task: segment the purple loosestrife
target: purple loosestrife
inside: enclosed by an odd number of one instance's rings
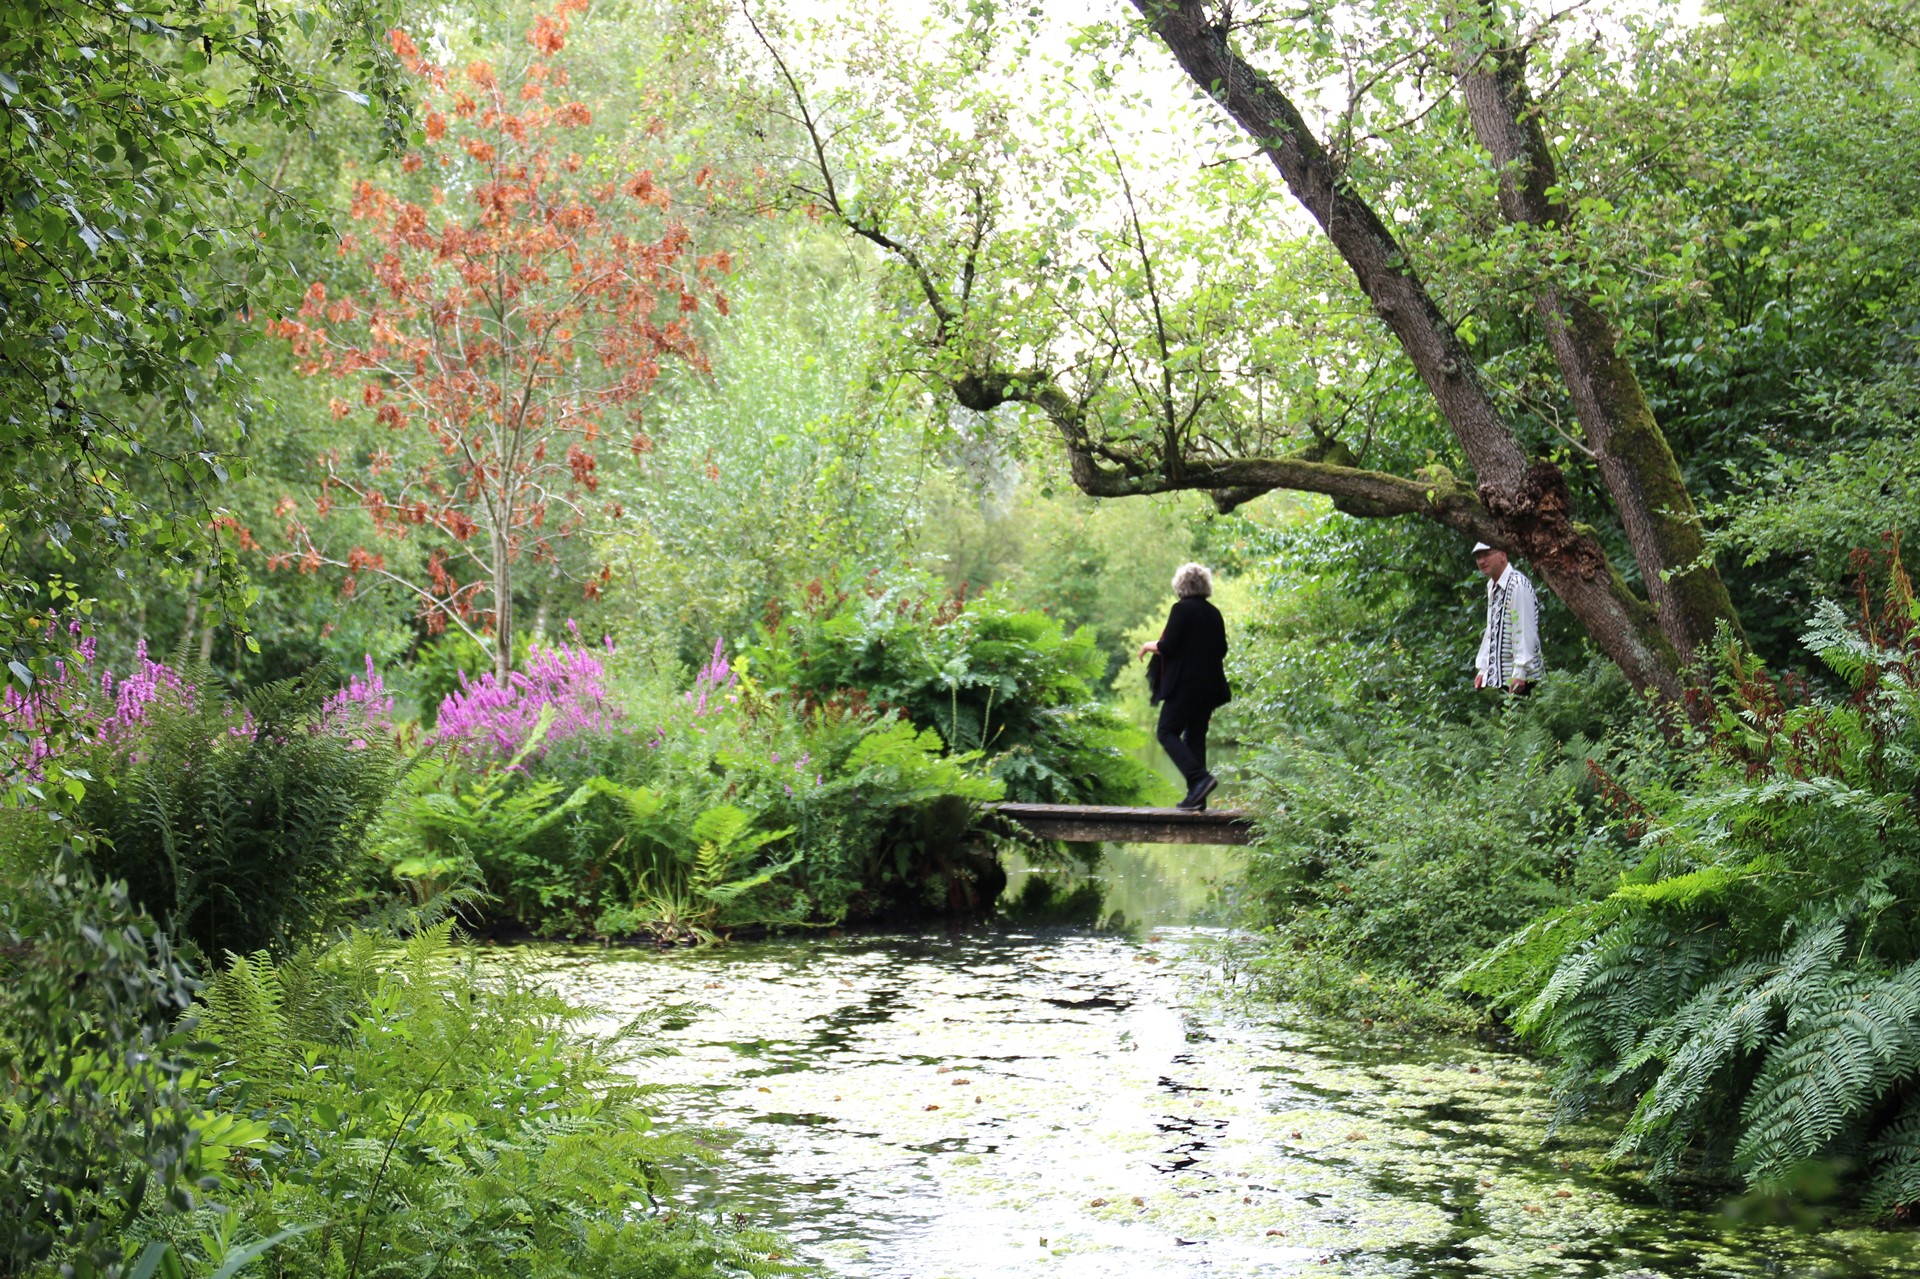
[[[69,634],[74,640],[73,661],[56,660],[52,674],[25,694],[10,686],[0,698],[0,729],[14,740],[5,755],[8,767],[37,780],[44,775],[44,762],[56,751],[59,731],[113,746],[127,741],[149,725],[152,707],[163,699],[190,705],[200,692],[169,665],[150,659],[145,641],[137,642],[133,668],[122,677],[103,669],[96,676],[97,639],[69,622]],[[365,678],[353,677],[348,686],[329,698],[311,729],[317,734],[352,736],[352,746],[364,749],[373,738],[393,736],[393,699],[386,691],[370,656]],[[256,731],[250,715],[236,706],[229,711],[228,737],[244,738]]]
[[[480,762],[506,762],[524,747],[544,711],[552,710],[552,721],[536,755],[555,743],[613,727],[621,712],[609,703],[604,686],[604,666],[583,647],[561,646],[531,649],[522,670],[513,672],[504,683],[489,671],[472,680],[462,673],[459,689],[441,702],[434,741],[447,743],[466,757]]]
[[[370,738],[391,738],[395,731],[391,718],[395,699],[384,688],[384,684],[371,656],[365,657],[365,678],[351,677],[347,686],[336,693],[323,704],[318,727],[321,732],[354,734],[353,746],[363,749]]]
[[[133,670],[121,679],[103,670],[96,680],[91,673],[97,651],[97,639],[81,633],[77,623],[69,623],[69,634],[75,639],[74,662],[56,660],[52,674],[24,693],[10,685],[0,699],[0,724],[13,740],[9,753],[11,767],[37,779],[43,775],[43,763],[55,752],[59,729],[111,745],[129,738],[147,723],[151,705],[165,696],[188,698],[193,691],[170,666],[150,660],[144,640],[137,645]]]
[[[735,675],[724,653],[723,640],[717,637],[712,655],[696,676],[694,688],[686,694],[686,699],[695,705],[695,718],[703,716],[708,712],[709,696],[732,686],[735,681]]]

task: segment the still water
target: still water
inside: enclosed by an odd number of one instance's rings
[[[1113,849],[1103,869],[1109,912],[1126,916],[1128,930],[1002,928],[975,932],[783,940],[697,952],[543,950],[539,963],[560,986],[618,1020],[664,1003],[696,1005],[665,1034],[678,1055],[644,1065],[649,1079],[681,1085],[668,1109],[711,1130],[722,1159],[689,1175],[677,1196],[685,1206],[780,1230],[824,1274],[853,1277],[983,1279],[1002,1276],[1620,1276],[1920,1277],[1920,1240],[1916,1236],[1737,1225],[1712,1206],[1662,1206],[1624,1180],[1596,1171],[1600,1133],[1545,1139],[1546,1089],[1540,1066],[1475,1044],[1365,1034],[1237,997],[1229,933],[1204,922],[1233,863],[1231,850],[1146,847]]]

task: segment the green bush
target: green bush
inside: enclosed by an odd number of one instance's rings
[[[1247,763],[1260,833],[1248,856],[1246,911],[1274,942],[1270,956],[1255,965],[1276,993],[1325,1010],[1385,1019],[1471,1023],[1477,1014],[1440,994],[1448,976],[1535,916],[1591,894],[1623,868],[1621,846],[1594,813],[1599,793],[1594,767],[1659,751],[1643,739],[1629,747],[1607,739],[1616,715],[1626,719],[1629,700],[1611,667],[1597,664],[1581,675],[1551,675],[1536,697],[1525,702],[1484,699],[1465,722],[1436,721],[1429,707],[1385,703],[1269,745]]]
[[[691,1134],[664,1129],[655,1116],[656,1091],[632,1073],[650,1038],[645,1022],[602,1036],[582,1026],[586,1014],[513,968],[452,944],[444,924],[400,946],[364,932],[325,952],[305,951],[277,964],[265,955],[233,959],[209,984],[198,1012],[214,1058],[206,1104],[245,1117],[253,1127],[225,1147],[228,1181],[221,1209],[135,1222],[134,1235],[169,1240],[191,1274],[211,1273],[222,1255],[272,1240],[270,1266],[285,1279],[354,1279],[423,1274],[491,1279],[504,1275],[685,1277],[779,1272],[783,1244],[771,1236],[730,1230],[661,1204],[671,1165],[704,1153]]]
[[[1128,754],[1142,737],[1095,697],[1108,665],[1089,627],[1066,634],[1058,623],[1037,612],[1016,610],[994,593],[967,602],[941,597],[923,582],[888,588],[870,580],[851,590],[830,591],[816,580],[761,629],[759,643],[751,650],[752,668],[769,691],[809,706],[848,702],[899,710],[917,727],[935,730],[950,753],[981,752],[988,772],[1005,784],[1008,798],[1030,802],[1125,804],[1138,802],[1155,788],[1152,770]]]
[[[137,1214],[190,1208],[201,1176],[206,1124],[199,1108],[188,1035],[177,1024],[192,998],[193,981],[163,933],[131,904],[123,888],[98,886],[82,871],[50,870],[0,891],[0,1275],[51,1273],[61,1264],[77,1275],[121,1275],[134,1259],[119,1233]]]
[[[164,923],[174,940],[207,956],[263,950],[282,955],[368,905],[359,892],[370,868],[364,850],[368,832],[402,771],[391,742],[366,721],[363,707],[342,705],[325,666],[298,678],[268,685],[238,700],[225,696],[210,670],[190,670],[182,687],[151,702],[136,730],[99,747],[88,761],[92,773],[109,784],[89,786],[75,816],[100,838],[89,853],[95,869],[106,880],[125,881],[134,902]]]
[[[977,804],[1003,795],[999,782],[979,775],[972,755],[947,755],[938,736],[869,709],[800,706],[729,670],[701,679],[692,692],[626,689],[618,725],[541,752],[538,728],[512,759],[489,766],[451,755],[419,768],[376,837],[376,854],[422,897],[466,881],[486,891],[494,921],[548,935],[642,936],[665,942],[712,939],[743,928],[814,926],[981,906],[992,898],[993,863],[966,847]]]
[[[1469,971],[1463,984],[1511,1011],[1515,1026],[1562,1061],[1561,1107],[1568,1116],[1603,1106],[1632,1106],[1613,1154],[1645,1160],[1656,1177],[1733,1172],[1761,1190],[1790,1190],[1814,1162],[1840,1172],[1878,1212],[1911,1211],[1920,1199],[1920,813],[1920,613],[1896,561],[1891,604],[1856,630],[1829,604],[1820,611],[1805,639],[1852,695],[1819,699],[1737,650],[1728,655],[1696,775],[1684,787],[1621,790],[1621,826],[1638,838],[1639,864],[1604,898],[1570,906],[1533,923]]]

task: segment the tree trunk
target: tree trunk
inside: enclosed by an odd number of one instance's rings
[[[1519,442],[1491,402],[1463,345],[1383,220],[1343,179],[1291,100],[1271,80],[1232,51],[1223,28],[1210,21],[1200,0],[1132,0],[1196,85],[1206,90],[1251,137],[1275,166],[1295,198],[1316,218],[1435,398],[1476,474],[1482,505],[1503,536],[1485,539],[1523,553],[1597,644],[1636,685],[1674,703],[1680,701],[1679,653],[1662,631],[1650,608],[1630,591],[1591,532],[1573,524],[1565,478],[1551,464],[1530,465]]]
[[[1675,457],[1608,320],[1584,300],[1545,282],[1534,290],[1535,305],[1576,414],[1622,522],[1664,634],[1682,658],[1690,660],[1723,623],[1739,630],[1738,618],[1724,584],[1707,551],[1694,507]],[[1475,134],[1499,167],[1499,206],[1508,222],[1546,229],[1571,225],[1570,211],[1554,194],[1558,179],[1553,157],[1527,87],[1525,51],[1505,44],[1491,14],[1458,26],[1456,45],[1463,64],[1459,79]]]
[[[184,655],[192,641],[200,607],[202,590],[204,583],[204,568],[196,568],[190,583],[185,603],[185,611],[179,649]],[[200,659],[204,663],[209,659],[204,651]]]
[[[497,680],[504,685],[512,673],[514,633],[513,628],[513,614],[511,549],[503,519],[495,519],[492,535],[492,590],[495,602],[494,631],[494,667]]]

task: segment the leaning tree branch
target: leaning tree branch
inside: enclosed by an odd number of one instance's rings
[[[1201,0],[1131,0],[1195,85],[1206,91],[1265,152],[1296,199],[1316,219],[1433,396],[1478,478],[1480,499],[1504,536],[1482,539],[1523,551],[1596,641],[1637,687],[1654,691],[1671,704],[1681,701],[1677,654],[1648,607],[1625,583],[1592,533],[1574,523],[1565,479],[1553,465],[1531,462],[1481,382],[1468,353],[1390,229],[1341,171],[1289,96],[1269,77],[1241,57],[1231,44],[1231,5],[1223,5],[1217,22]]]

